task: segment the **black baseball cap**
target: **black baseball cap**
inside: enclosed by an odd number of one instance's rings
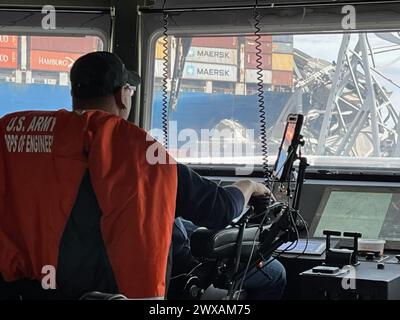
[[[112,53],[104,51],[99,51],[84,55],[77,60],[75,62],[71,69],[70,76],[72,91],[72,95],[77,98],[85,99],[105,96],[113,94],[121,87],[127,84],[134,86],[138,85],[140,82],[140,77],[136,72],[127,70],[121,59],[116,55]]]

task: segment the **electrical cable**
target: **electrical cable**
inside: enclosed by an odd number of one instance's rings
[[[271,257],[262,267],[263,268],[267,266],[282,255],[288,252],[296,247],[298,243],[299,236],[299,232],[292,215],[290,215],[290,218],[294,227],[296,234],[296,240],[292,242],[285,248],[281,251],[275,256]],[[263,257],[262,256],[263,260],[267,260]],[[293,248],[290,247],[294,246],[293,247]]]
[[[260,132],[262,160],[263,162],[262,167],[264,182],[265,186],[272,190],[270,187],[270,173],[268,167],[268,158],[267,135],[266,117],[264,97],[263,81],[262,56],[261,44],[260,40],[261,38],[260,34],[261,28],[260,29],[261,16],[257,10],[258,4],[258,0],[255,0],[254,11],[253,9],[254,26],[255,30],[254,32],[256,47],[255,45],[256,52],[257,86],[258,106],[260,122]],[[266,219],[267,214],[265,214],[255,234],[252,245],[250,256],[246,265],[245,271],[239,287],[239,292],[238,299],[239,299],[242,288],[253,256],[257,237],[261,230],[265,219]],[[266,209],[269,207],[269,199],[266,204]]]
[[[293,259],[297,259],[298,258],[305,253],[309,243],[309,232],[308,225],[307,223],[298,210],[296,212],[297,217],[296,215],[295,224],[297,230],[297,218],[299,217],[302,221],[304,225],[304,227],[306,231],[307,236],[306,239],[306,243],[302,252],[293,258]],[[299,158],[301,158],[302,157],[301,146],[300,144],[299,149]]]
[[[261,230],[263,226],[263,224],[267,216],[267,212],[264,211],[264,215],[262,221],[261,221],[253,239],[252,247],[250,255],[243,275],[239,289],[239,293],[241,291],[250,265],[254,252],[254,251],[256,244],[257,237]],[[272,193],[274,185],[277,180],[275,179],[274,179],[270,187],[271,193]],[[281,166],[281,168],[278,168],[277,172],[278,172],[283,169],[283,167],[286,163],[285,161]],[[293,152],[293,150],[291,150],[287,158],[290,158]],[[256,217],[259,215],[255,216]]]
[[[265,275],[265,273],[261,268],[264,268],[274,261],[276,260],[282,255],[288,252],[294,248],[289,249],[290,247],[294,245],[294,247],[297,246],[299,235],[299,233],[296,224],[294,224],[296,232],[297,237],[296,241],[291,242],[289,245],[276,255],[272,257],[270,257],[268,261],[261,267],[257,270],[254,272],[262,271]],[[296,258],[297,258],[301,255],[304,254],[305,250],[302,253],[295,257]],[[292,222],[293,224],[293,218],[291,215]],[[267,260],[263,257],[262,256],[263,260]],[[308,237],[307,239],[307,245],[308,243]]]
[[[265,218],[266,220],[267,214],[265,214],[257,230],[253,240],[252,247],[251,251],[250,256],[246,265],[246,266],[242,279],[240,283],[239,290],[239,294],[237,298],[237,300],[239,299],[240,295],[240,293],[244,284],[244,281],[246,277],[254,252],[255,247],[258,234],[262,228]]]
[[[291,216],[292,222],[294,226],[296,233],[296,241],[292,242],[289,246],[282,250],[276,257],[276,258],[283,254],[292,250],[296,247],[300,238],[300,235],[297,224],[297,217],[301,217],[300,218],[304,224],[307,234],[306,243],[302,252],[296,256],[291,259],[296,259],[298,258],[305,253],[308,246],[309,240],[309,235],[308,226],[304,219],[298,211],[296,211],[296,218],[295,220],[291,214]],[[292,179],[289,179],[287,188],[290,190],[290,180]],[[301,156],[301,147],[299,147],[299,159]],[[290,202],[290,196],[288,195],[287,203],[289,204]]]
[[[163,139],[163,143],[164,147],[168,150],[168,109],[168,49],[168,18],[169,16],[167,12],[163,12],[163,52],[162,50],[163,55],[163,63],[162,74],[163,78],[162,83],[162,123]],[[164,10],[166,4],[166,0],[164,0],[163,9]]]
[[[199,267],[203,265],[203,263],[199,263],[199,264],[195,266],[188,272],[183,273],[170,277],[170,280],[174,280],[175,279],[183,276],[187,276],[193,273],[196,269],[201,268]]]
[[[278,253],[276,256],[270,257],[268,261],[261,267],[263,268],[267,266],[283,254],[288,252],[294,249],[297,245],[300,239],[300,235],[298,227],[296,222],[298,216],[301,219],[306,229],[307,234],[305,246],[302,252],[292,259],[296,259],[305,253],[308,246],[309,240],[309,232],[307,223],[298,211],[296,211],[296,219],[294,219],[293,214],[294,213],[290,214],[290,219],[296,233],[296,240],[291,242],[288,246]],[[253,240],[252,248],[248,262],[246,266],[245,271],[240,283],[239,292],[241,291],[245,280],[247,277],[247,273],[250,266],[251,260],[254,253],[256,242],[257,237],[259,232],[262,228],[264,222],[268,212],[264,212],[264,216],[261,222]],[[274,179],[272,182],[271,188],[273,189],[274,183],[278,180]],[[287,203],[290,204],[290,196],[288,195]],[[265,257],[264,257],[259,253],[264,261],[266,261]],[[301,158],[301,148],[300,146],[299,155]],[[290,181],[288,181],[288,188],[290,188]],[[290,152],[287,158],[290,158],[291,154]],[[254,272],[261,271],[260,268]],[[280,168],[278,168],[279,173]],[[286,164],[284,163],[282,166]],[[293,152],[293,150],[290,151]]]
[[[297,216],[301,219],[304,224],[306,231],[307,236],[306,237],[306,243],[304,247],[303,251],[296,256],[291,259],[296,259],[298,258],[305,253],[309,243],[309,230],[308,225],[300,213],[297,213]]]
[[[261,17],[260,13],[258,11],[258,0],[255,0],[255,4],[254,8],[253,17],[255,22],[254,25],[255,31],[254,33],[256,46],[255,47],[256,51],[255,56],[256,54],[257,84],[257,89],[258,103],[260,122],[260,128],[261,150],[263,163],[262,165],[263,173],[264,183],[268,188],[270,185],[270,173],[268,167],[268,158],[267,135],[267,128],[265,107],[264,94],[263,75],[262,62],[261,37],[260,33],[261,29],[260,27]]]
[[[240,284],[238,292],[240,293],[243,287],[244,283],[244,282],[247,277],[248,270],[250,266],[252,255],[253,257],[256,242],[256,238],[257,234],[262,228],[262,226],[267,215],[265,214],[259,228],[257,230],[255,238],[253,240],[252,249],[250,255],[250,257],[247,264],[242,278]],[[276,256],[270,258],[262,267],[263,268],[267,266],[275,260],[281,255],[287,252],[287,248],[288,248],[294,244],[292,242],[291,244]],[[296,242],[297,240],[298,242],[298,235],[299,235],[296,224],[294,224],[296,232],[297,238]],[[293,224],[294,222],[293,217],[291,215],[292,223]],[[262,256],[261,254],[262,260],[267,260]],[[240,295],[238,295],[237,299],[239,299]],[[258,269],[256,272],[260,270],[262,269]]]

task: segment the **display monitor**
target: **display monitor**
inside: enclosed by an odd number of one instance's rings
[[[357,232],[362,233],[362,238],[369,239],[383,239],[398,242],[400,241],[400,191],[395,189],[387,189],[367,188],[359,189],[344,187],[328,187],[325,191],[315,217],[312,222],[310,230],[313,237],[323,237],[323,230],[335,230],[343,232]]]

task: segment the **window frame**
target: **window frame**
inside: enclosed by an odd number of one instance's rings
[[[56,17],[56,23],[57,29],[48,31],[33,23],[45,15],[36,9],[10,9],[0,8],[0,17],[5,14],[17,13],[16,17],[25,14],[28,20],[24,21],[21,25],[17,25],[11,26],[6,24],[13,20],[14,17],[9,17],[4,26],[0,27],[0,35],[14,35],[20,37],[40,36],[53,37],[79,37],[86,36],[99,38],[102,42],[104,50],[109,50],[111,43],[111,16],[108,11],[94,10],[79,11],[71,10],[61,10]],[[61,22],[74,18],[81,17],[72,22],[68,22],[67,26]],[[35,18],[31,21],[27,21],[33,16]],[[99,24],[99,20],[95,21],[98,17],[100,20]],[[102,28],[98,28],[101,23]],[[80,27],[80,25],[85,25],[84,27]],[[34,71],[38,72],[42,71]]]
[[[400,4],[389,3],[385,4],[363,4],[354,4],[357,10],[359,24],[355,30],[341,30],[341,22],[337,15],[343,5],[333,4],[329,6],[312,6],[293,8],[289,9],[285,8],[260,9],[260,13],[279,17],[279,23],[271,24],[262,26],[261,33],[271,35],[289,35],[336,34],[383,31],[400,31]],[[245,36],[254,34],[253,27],[249,22],[249,10],[243,10],[239,12],[235,9],[233,18],[223,20],[227,15],[226,11],[212,12],[205,11],[178,13],[170,12],[168,35],[177,36]],[[141,59],[143,80],[140,116],[140,125],[146,130],[151,129],[155,61],[154,57],[157,39],[163,35],[162,21],[163,16],[159,11],[145,10],[142,14],[142,24],[141,28],[144,32],[141,41],[142,55]],[[386,169],[383,167],[366,169],[360,166],[348,169],[312,166],[308,171],[314,174],[344,175],[363,174],[367,171],[372,176],[378,175],[393,176],[393,168]],[[296,18],[301,10],[312,11],[314,8],[317,13],[310,21],[297,25],[289,24],[289,29],[285,23],[293,20],[293,14],[297,13]],[[207,24],[209,20],[206,16],[218,16],[222,17],[220,26],[216,29],[213,24]],[[210,164],[210,167],[229,171],[236,165],[216,165]],[[387,18],[377,24],[376,15]],[[236,21],[236,26],[232,27],[231,20]],[[261,166],[256,166],[256,171],[261,171]],[[202,165],[193,164],[192,167],[201,167]],[[323,26],[317,24],[323,22]]]
[[[32,20],[25,25],[9,26],[0,24],[0,35],[20,35],[22,34],[28,36],[70,36],[70,37],[83,35],[92,36],[97,36],[102,40],[105,50],[109,50],[111,47],[111,13],[104,10],[79,10],[81,11],[62,9],[64,10],[57,10],[56,23],[56,30],[44,30],[39,23],[32,24],[32,21],[39,22],[35,19],[39,19],[44,16],[39,9],[15,9],[1,8],[0,6],[0,16],[6,13],[10,15],[23,12],[28,14],[29,13],[33,14]],[[81,16],[82,18],[86,15],[95,15],[104,16],[105,18],[109,17],[109,22],[101,28],[96,27],[94,23],[92,28],[91,25],[90,20],[87,26],[81,28],[82,22],[83,24],[85,19],[73,21],[73,23],[68,23],[68,25],[63,24],[59,25],[60,17],[62,22],[62,23],[68,20],[68,15],[76,14]],[[12,21],[11,17],[8,21]]]

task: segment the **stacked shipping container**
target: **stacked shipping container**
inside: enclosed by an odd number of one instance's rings
[[[77,58],[86,53],[96,51],[100,49],[100,41],[97,37],[71,38],[65,39],[65,37],[54,37],[32,36],[30,39],[30,51],[29,58],[31,70],[45,71],[68,72]]]
[[[183,79],[192,80],[206,81],[226,83],[240,83],[255,84],[257,80],[257,61],[255,37],[192,37],[191,47],[188,53],[182,76]],[[21,69],[19,58],[23,55],[22,50],[26,50],[27,61],[22,63],[22,69],[52,73],[68,73],[75,60],[85,53],[102,49],[101,39],[94,37],[50,37],[36,36],[26,37],[26,41],[21,45],[20,36],[0,35],[0,70]],[[284,86],[291,87],[293,80],[293,36],[262,36],[260,40],[261,44],[261,65],[264,83],[276,86]],[[158,79],[162,77],[163,52],[164,50],[161,38],[156,44],[156,58],[155,75]]]
[[[192,79],[233,82],[237,82],[237,37],[213,37],[211,38],[192,38],[191,48],[189,50],[186,60],[185,67],[183,73],[183,79]]]
[[[192,38],[191,47],[189,50],[186,60],[185,66],[181,78],[191,80],[237,82],[237,51],[237,37],[208,37],[206,38]],[[163,40],[159,39],[156,46],[156,53],[155,76],[158,77],[162,77],[162,70],[164,53]]]
[[[261,67],[263,70],[263,82],[267,84],[271,84],[275,86],[292,86],[293,78],[293,38],[289,36],[261,36],[260,40],[261,58]],[[257,83],[257,51],[255,37],[245,37],[245,60],[244,66],[246,70],[245,75],[245,81],[248,83]]]
[[[273,43],[272,48],[272,85],[285,86],[293,86],[293,70],[294,66],[293,49],[293,35],[280,35],[278,36],[273,36],[272,39]]]
[[[0,69],[16,69],[18,66],[18,38],[17,36],[7,35],[0,35]]]
[[[256,54],[257,50],[254,36],[250,37],[198,37],[192,38],[191,47],[186,58],[185,68],[181,79],[217,81],[253,84],[257,83],[257,58]],[[293,79],[293,36],[270,36],[266,35],[260,37],[261,60],[261,64],[263,79],[264,83],[274,86],[279,86],[292,87]],[[156,48],[156,67],[155,74],[156,78],[162,78],[163,49],[162,40],[158,40]]]
[[[258,81],[257,68],[258,64],[257,49],[256,37],[245,37],[244,50],[244,57],[245,79],[245,83],[257,83]],[[262,36],[259,40],[260,43],[261,57],[262,79],[265,84],[270,84],[272,80],[272,37],[270,36]]]
[[[4,72],[10,69],[18,70],[18,69],[35,71],[62,72],[68,72],[77,58],[86,53],[103,49],[101,40],[97,37],[90,36],[86,37],[56,37],[34,36],[24,36],[0,35],[0,70],[5,70]],[[26,62],[20,61],[19,57],[27,57]]]

